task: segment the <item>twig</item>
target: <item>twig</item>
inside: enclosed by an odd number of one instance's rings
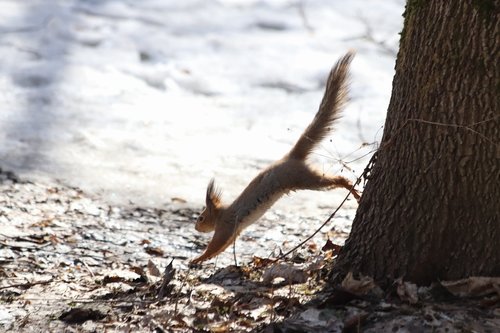
[[[115,304],[116,303],[141,304],[153,304],[158,303],[158,299],[150,300],[118,299],[84,299],[62,298],[58,298],[36,297],[23,297],[23,300],[31,301],[54,302],[62,302],[81,303],[83,304],[102,303],[104,304],[109,303]]]
[[[174,311],[174,316],[172,317],[176,317],[178,313],[178,304],[181,297],[182,290],[184,286],[187,282],[187,278],[183,278],[185,279],[183,279],[175,298]],[[186,273],[186,277],[187,277],[190,272],[191,268],[192,267],[188,267],[188,269]]]
[[[238,237],[234,237],[236,238],[233,240],[233,254],[234,262],[236,267],[238,266],[236,252],[236,239]],[[237,232],[237,223],[235,223],[235,228],[234,226],[233,234]],[[236,221],[238,221],[238,215],[236,218]]]
[[[302,21],[302,23],[304,27],[309,33],[313,33],[314,32],[314,28],[311,25],[306,14],[303,1],[299,1],[297,4],[298,11]]]
[[[494,142],[494,141],[481,133],[471,128],[470,126],[474,126],[480,124],[490,121],[495,120],[495,119],[500,117],[498,115],[491,118],[478,122],[474,123],[470,125],[450,124],[425,120],[421,119],[410,118],[405,121],[408,122],[412,122],[410,121],[417,122],[432,125],[444,127],[448,127],[464,129],[478,135],[480,137],[497,147],[499,146],[499,144]]]
[[[95,276],[91,269],[90,268],[87,264],[86,261],[83,260],[83,258],[82,258],[78,259],[78,260],[83,263],[85,267],[94,279]]]
[[[396,50],[391,47],[387,45],[386,41],[382,40],[378,40],[374,37],[373,32],[372,26],[371,25],[366,18],[361,15],[357,15],[360,20],[365,26],[365,34],[357,37],[353,37],[346,40],[351,40],[364,39],[374,44],[380,48],[384,52],[393,56],[397,55],[397,50]]]
[[[386,142],[382,144],[378,150],[386,148],[391,145],[393,141],[410,122],[414,122],[421,123],[438,126],[446,127],[459,128],[464,129],[473,133],[477,135],[498,148],[499,144],[494,142],[492,139],[487,137],[481,133],[471,128],[471,126],[475,126],[481,124],[500,118],[500,115],[498,115],[490,118],[467,125],[445,123],[430,121],[422,119],[414,118],[410,118],[406,119],[404,123],[396,130],[394,135]]]
[[[17,284],[5,286],[0,286],[0,291],[1,289],[16,288],[20,288],[18,287],[25,288],[29,288],[35,285],[46,284],[47,284],[53,281],[53,278],[50,278],[52,279],[42,281],[30,282]]]

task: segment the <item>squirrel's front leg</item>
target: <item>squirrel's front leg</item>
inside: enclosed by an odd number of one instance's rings
[[[212,239],[203,253],[198,257],[192,260],[190,264],[197,264],[212,258],[216,256],[222,252],[230,245],[234,242],[239,233],[237,228],[234,224],[228,223],[217,223],[215,229],[214,234]]]

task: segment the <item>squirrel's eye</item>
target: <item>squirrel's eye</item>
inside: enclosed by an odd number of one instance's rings
[[[204,220],[204,216],[199,216],[198,219],[199,222],[202,222]]]

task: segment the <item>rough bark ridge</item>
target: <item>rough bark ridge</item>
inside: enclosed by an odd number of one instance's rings
[[[393,85],[393,90],[378,158],[364,192],[353,226],[351,234],[339,256],[335,271],[344,273],[350,270],[372,276],[380,283],[399,277],[422,284],[441,279],[456,279],[472,275],[500,275],[500,252],[498,248],[500,237],[500,137],[499,100],[500,20],[497,1],[446,1],[408,1]],[[446,126],[435,123],[450,124]]]

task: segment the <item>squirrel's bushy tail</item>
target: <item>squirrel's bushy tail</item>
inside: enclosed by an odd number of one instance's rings
[[[335,121],[339,118],[339,114],[347,98],[348,73],[349,65],[355,55],[350,51],[338,61],[332,69],[329,75],[326,86],[325,92],[318,111],[313,120],[302,134],[298,141],[288,154],[288,158],[304,160],[311,152],[320,141],[326,137]]]

